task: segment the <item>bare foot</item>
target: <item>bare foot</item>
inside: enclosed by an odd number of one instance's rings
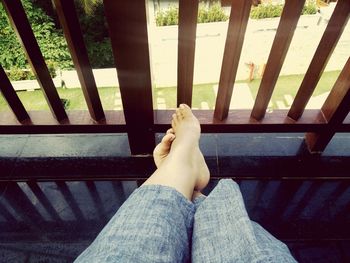
[[[156,146],[153,152],[153,156],[156,167],[159,168],[160,166],[168,155],[170,151],[172,142],[175,138],[174,130],[172,128],[167,130],[166,134],[162,139],[160,143]],[[206,196],[199,191],[195,190],[194,189],[192,197],[192,201],[196,199],[196,198],[200,196],[204,196],[205,197]],[[203,168],[204,172],[207,172],[207,170]]]
[[[173,116],[172,125],[173,132],[175,133],[175,138],[171,143],[169,137],[173,138],[172,134],[168,136],[158,148],[156,152],[161,154],[160,158],[155,158],[155,162],[159,165],[157,170],[149,177],[143,185],[163,185],[173,187],[190,200],[192,199],[193,191],[203,189],[207,184],[209,180],[209,171],[204,160],[204,158],[199,149],[200,126],[198,121],[192,113],[191,109],[186,105],[182,104]],[[168,155],[164,155],[167,152],[162,150],[170,148]]]
[[[196,173],[195,175],[197,179],[196,181],[195,190],[199,191],[205,188],[209,181],[210,174],[202,153],[199,148],[200,129],[200,125],[198,120],[193,114],[189,106],[185,104],[181,104],[179,108],[177,109],[175,114],[173,114],[172,125],[173,132],[175,133],[175,138],[170,149],[176,151],[177,148],[190,151],[193,155],[190,157],[192,160],[194,166],[196,166]]]
[[[167,131],[165,136],[163,137],[161,141],[155,148],[153,152],[153,156],[156,167],[159,168],[160,166],[168,155],[170,151],[171,145],[174,139],[175,139],[175,135],[173,130],[172,128]]]

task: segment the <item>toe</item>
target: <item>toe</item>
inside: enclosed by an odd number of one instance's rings
[[[188,105],[184,104],[180,104],[179,108],[183,116],[184,117],[191,116],[192,114],[191,108]]]
[[[178,108],[177,108],[175,113],[178,119],[179,120],[183,119],[183,117],[182,110]]]
[[[166,133],[167,134],[174,134],[174,130],[171,128],[167,130]]]
[[[166,145],[170,145],[175,138],[175,135],[171,133],[166,135],[162,138],[161,143],[164,143]]]
[[[171,122],[172,130],[173,128],[174,132],[176,131],[177,121],[176,117],[175,119],[174,117]]]

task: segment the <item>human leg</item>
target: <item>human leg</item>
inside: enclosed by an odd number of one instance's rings
[[[173,129],[176,138],[173,143],[168,155],[161,165],[143,185],[132,194],[101,232],[92,244],[77,258],[75,262],[187,262],[190,258],[190,242],[192,234],[193,217],[195,209],[194,203],[190,202],[194,189],[200,189],[205,186],[208,181],[208,174],[202,173],[207,170],[204,159],[199,150],[198,143],[200,130],[198,121],[187,106],[182,106],[173,117]]]
[[[211,193],[203,200],[195,211],[192,240],[192,262],[290,262],[296,262],[290,253],[286,245],[275,238],[258,224],[250,220],[245,208],[242,196],[238,185],[231,180],[221,180]]]

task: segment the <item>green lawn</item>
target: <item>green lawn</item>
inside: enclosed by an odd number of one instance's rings
[[[288,76],[282,76],[278,79],[272,98],[272,107],[277,108],[276,101],[279,100],[284,100],[284,95],[289,94],[294,97],[300,85],[304,75],[292,75]],[[39,90],[34,91],[24,91],[16,92],[27,110],[49,110],[42,92]],[[195,85],[193,91],[193,99],[192,106],[195,108],[201,108],[201,102],[207,102],[210,109],[213,109],[215,102],[215,94],[213,90],[213,84],[204,84],[202,85]],[[86,110],[87,108],[82,92],[80,88],[72,89],[67,89],[59,88],[58,90],[60,98],[68,99],[70,103],[67,109],[70,110]],[[153,89],[153,97],[154,107],[157,108],[157,98],[161,103],[163,100],[167,108],[176,108],[176,87],[160,87]],[[104,87],[98,89],[104,110],[111,110],[116,107],[115,103],[116,97],[119,92],[119,88],[114,87],[108,88]],[[325,72],[316,88],[313,96],[319,95],[330,90],[339,74],[340,71]],[[260,83],[260,79],[247,83],[255,99]],[[0,111],[8,110],[8,107],[1,94],[0,99]]]
[[[283,76],[278,79],[276,86],[273,93],[271,102],[273,103],[272,108],[277,108],[276,101],[280,100],[284,101],[284,94],[290,94],[294,98],[301,83],[304,75],[290,75],[288,76]],[[317,96],[328,91],[332,88],[336,80],[339,75],[340,71],[334,71],[330,72],[325,72],[322,76],[312,96]],[[253,96],[255,100],[261,80],[262,79],[257,79],[259,80],[254,80],[248,84],[251,90]]]

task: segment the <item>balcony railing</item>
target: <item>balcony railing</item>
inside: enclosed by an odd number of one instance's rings
[[[31,66],[41,86],[51,112],[27,112],[10,83],[3,69],[0,66],[0,90],[13,112],[2,112],[0,118],[0,134],[41,133],[114,133],[127,132],[132,154],[151,154],[155,144],[155,133],[165,131],[170,125],[171,111],[152,109],[152,84],[145,0],[129,1],[104,0],[105,13],[108,25],[119,83],[123,107],[123,111],[104,111],[99,97],[84,43],[73,0],[68,1],[56,0],[54,2],[82,88],[88,111],[65,111],[52,80],[20,0],[2,0],[10,21],[22,45]],[[350,132],[350,126],[350,57],[346,63],[323,106],[318,110],[304,110],[348,21],[350,12],[350,2],[346,0],[339,0],[322,37],[292,105],[289,110],[275,110],[270,113],[265,113],[292,39],[305,0],[287,0],[280,20],[254,105],[251,110],[230,110],[229,108],[252,1],[238,0],[232,2],[231,12],[223,57],[215,110],[199,110],[194,113],[200,120],[203,132],[227,133],[242,132],[306,132],[305,139],[310,152],[322,152],[336,132]],[[177,103],[186,103],[191,105],[192,96],[198,1],[179,0]]]
[[[8,251],[27,254],[26,261],[43,256],[73,260],[92,240],[128,196],[154,169],[152,156],[129,156],[129,149],[133,155],[152,153],[159,132],[169,129],[172,111],[154,109],[152,101],[152,84],[145,0],[103,0],[109,30],[123,106],[123,110],[103,110],[88,57],[73,0],[53,0],[79,78],[88,110],[84,111],[65,111],[52,80],[20,0],[1,0],[44,94],[51,111],[26,111],[0,64],[0,89],[12,112],[0,112],[0,133],[19,136],[0,136],[0,202],[1,252]],[[350,57],[346,63],[323,106],[316,111],[305,108],[350,17],[350,0],[339,0],[325,30],[290,110],[266,111],[288,50],[305,0],[286,0],[253,109],[229,110],[230,103],[251,7],[251,0],[222,1],[232,5],[222,64],[215,110],[194,110],[205,133],[245,133],[245,137],[235,134],[203,135],[201,145],[213,179],[232,176],[240,185],[249,215],[289,245],[298,260],[302,261],[297,242],[301,240],[329,242],[348,242],[350,236],[349,219],[349,168],[348,143],[341,147],[342,142],[337,137],[322,156],[299,152],[300,138],[284,139],[262,134],[258,140],[262,149],[249,142],[257,139],[248,133],[305,133],[305,142],[310,153],[321,153],[336,133],[350,132]],[[192,96],[198,1],[179,0],[178,63],[177,102],[191,105]],[[87,133],[127,133],[129,146],[124,135],[117,136],[108,134],[96,136]],[[54,247],[50,253],[43,252],[41,244]],[[56,134],[84,133],[84,136],[67,135],[63,139]],[[18,134],[51,134],[25,138]],[[73,250],[74,242],[86,242]],[[275,145],[284,145],[283,151],[276,150]],[[56,249],[55,242],[61,242],[60,249]],[[212,180],[207,191],[216,183]],[[344,258],[349,258],[344,247]],[[240,147],[222,147],[229,144]],[[64,146],[48,148],[60,144]]]

